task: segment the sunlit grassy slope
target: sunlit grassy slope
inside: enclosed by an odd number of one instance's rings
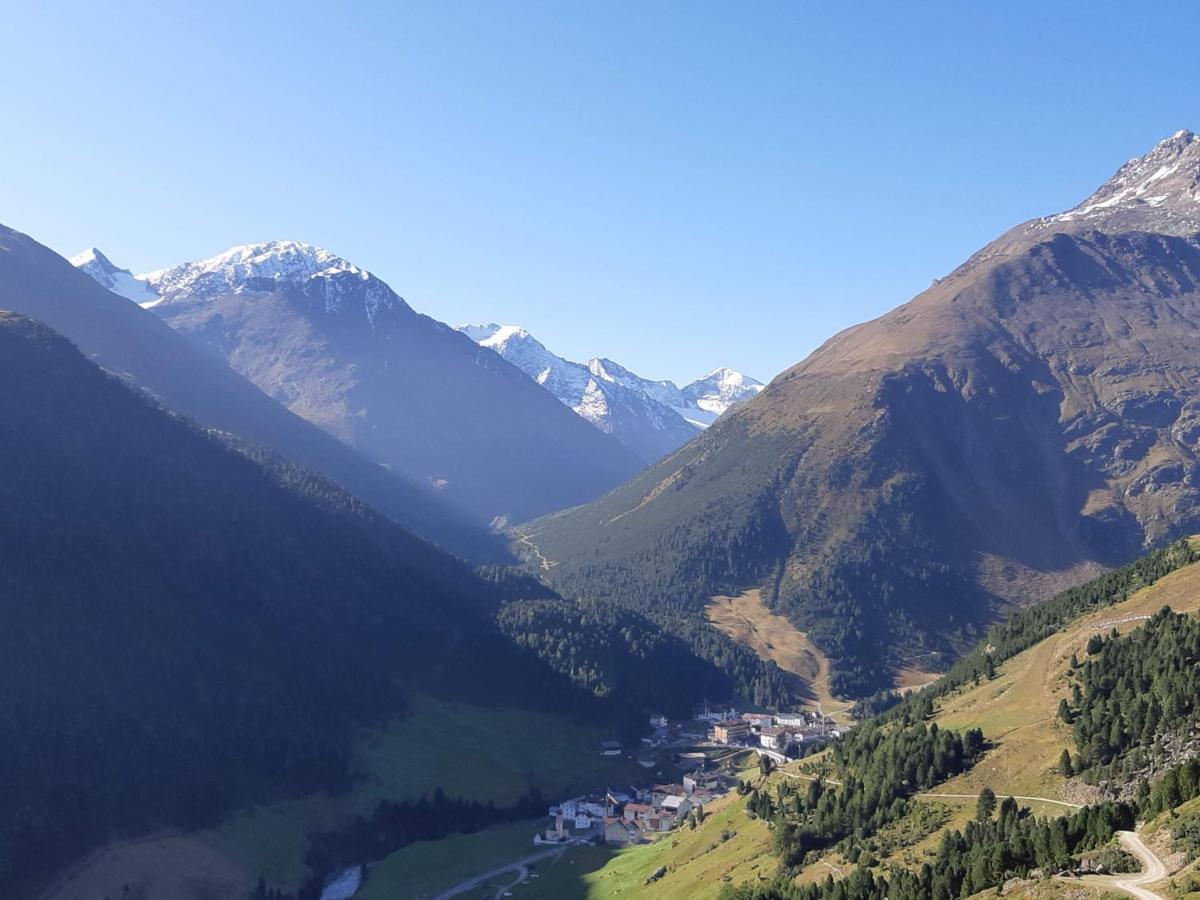
[[[1047,799],[1020,801],[1038,815],[1061,815],[1070,808],[1054,801],[1068,801],[1056,764],[1063,748],[1073,748],[1069,729],[1057,719],[1058,701],[1070,692],[1066,676],[1072,652],[1083,660],[1088,637],[1098,632],[1129,632],[1143,623],[1139,620],[1113,622],[1135,616],[1152,614],[1166,604],[1179,613],[1200,610],[1200,564],[1193,564],[1170,574],[1126,600],[1073,621],[1056,634],[998,666],[995,679],[967,686],[937,701],[935,719],[939,726],[957,729],[980,727],[991,747],[976,768],[937,787],[932,793],[965,795],[961,798],[923,798],[918,802],[944,804],[950,816],[941,828],[893,851],[883,864],[916,867],[932,858],[944,829],[963,827],[974,812],[976,794],[986,785],[1002,796],[1009,794]],[[574,896],[603,899],[614,896],[619,887],[621,898],[693,896],[713,896],[727,874],[735,882],[770,876],[775,870],[774,858],[751,859],[729,851],[730,858],[712,857],[727,867],[719,872],[703,869],[712,881],[706,885],[691,883],[692,894],[672,892],[687,885],[690,847],[710,845],[730,820],[713,817],[686,840],[618,853],[597,870],[583,876]],[[852,869],[838,854],[830,854],[802,872],[797,881],[806,882],[837,878]],[[1036,887],[1036,897],[1097,897],[1107,895],[1100,887],[1050,882]],[[1169,894],[1182,897],[1192,884],[1193,865],[1174,878]],[[770,834],[760,823],[753,823],[761,829],[744,849],[769,854]],[[659,865],[668,867],[667,877],[647,885],[642,880]],[[746,821],[741,800],[730,803],[729,816]]]
[[[979,726],[994,747],[976,767],[939,787],[939,793],[976,793],[986,785],[998,792],[1062,799],[1063,778],[1054,769],[1064,746],[1072,749],[1070,731],[1056,716],[1059,700],[1069,695],[1067,675],[1071,653],[1084,660],[1087,640],[1093,634],[1115,628],[1123,634],[1143,624],[1139,620],[1109,624],[1136,615],[1150,615],[1166,604],[1177,612],[1195,612],[1200,606],[1200,564],[1194,564],[1175,571],[1120,603],[1097,611],[1075,621],[1059,632],[1002,664],[995,679],[964,690],[939,701],[936,721],[942,726],[959,729]]]

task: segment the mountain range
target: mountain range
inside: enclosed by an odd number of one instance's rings
[[[26,235],[0,225],[0,307],[43,322],[73,341],[88,358],[153,398],[157,402],[203,426],[274,451],[289,462],[320,472],[401,525],[465,558],[494,561],[508,558],[503,546],[472,516],[449,506],[432,488],[386,470],[274,401],[219,358],[203,350],[162,322],[158,317],[113,294],[58,255]]]
[[[763,384],[730,368],[719,368],[681,389],[672,382],[646,380],[609,359],[593,358],[580,364],[555,355],[520,325],[462,325],[457,329],[518,367],[576,413],[602,431],[612,435],[647,463],[655,462],[680,447],[734,405],[758,394]]]
[[[225,362],[275,400],[379,464],[437,492],[451,505],[484,522],[518,521],[595,498],[641,469],[642,461],[618,441],[584,424],[512,365],[442,323],[416,312],[381,279],[324,249],[291,240],[238,246],[215,256],[134,277],[93,248],[72,260],[100,283],[137,302],[213,358]]]
[[[1090,197],[1068,212],[1032,220],[1005,233],[918,296],[880,318],[839,333],[676,453],[594,503],[531,523],[520,531],[546,576],[566,594],[611,598],[647,610],[700,619],[711,595],[760,588],[767,605],[799,625],[835,662],[834,686],[843,693],[859,693],[889,684],[894,668],[957,650],[1008,604],[1029,602],[1200,524],[1200,138],[1183,130],[1125,165]]]

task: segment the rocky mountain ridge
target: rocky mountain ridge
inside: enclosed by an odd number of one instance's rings
[[[619,443],[578,419],[513,366],[442,323],[414,311],[391,287],[368,271],[322,248],[296,241],[273,241],[235,247],[212,257],[133,277],[158,298],[145,307],[201,348],[225,362],[287,408],[387,468],[434,489],[450,503],[487,522],[517,521],[594,498],[636,472],[643,462]]]
[[[584,363],[571,362],[551,352],[522,326],[492,324],[484,325],[462,325],[458,330],[507,359],[575,412],[601,430],[614,436],[648,462],[654,462],[680,447],[731,407],[755,395],[763,387],[759,382],[729,368],[719,368],[681,389],[672,382],[644,379],[609,359],[593,358]]]

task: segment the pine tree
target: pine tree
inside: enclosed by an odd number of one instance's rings
[[[993,791],[990,787],[984,787],[980,792],[977,803],[976,819],[981,820],[990,819],[993,812],[996,806],[996,797]]]
[[[1058,708],[1058,716],[1060,720],[1067,724],[1071,724],[1073,721],[1073,715],[1070,706],[1065,698],[1060,700]]]
[[[1074,768],[1071,756],[1068,749],[1064,748],[1060,757],[1058,767],[1061,774],[1065,777],[1069,778],[1074,775]]]

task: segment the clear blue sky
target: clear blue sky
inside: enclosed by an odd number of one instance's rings
[[[1197,4],[1013,3],[441,3],[415,4],[218,3],[61,3],[7,3],[0,32],[6,103],[0,137],[0,219],[68,255],[93,243],[138,272],[267,238],[294,238],[320,244],[379,274],[418,309],[443,320],[520,322],[568,358],[608,355],[648,376],[688,380],[721,363],[766,379],[798,360],[835,331],[901,303],[1011,224],[1074,205],[1125,161],[1182,127],[1200,128],[1200,8]]]

